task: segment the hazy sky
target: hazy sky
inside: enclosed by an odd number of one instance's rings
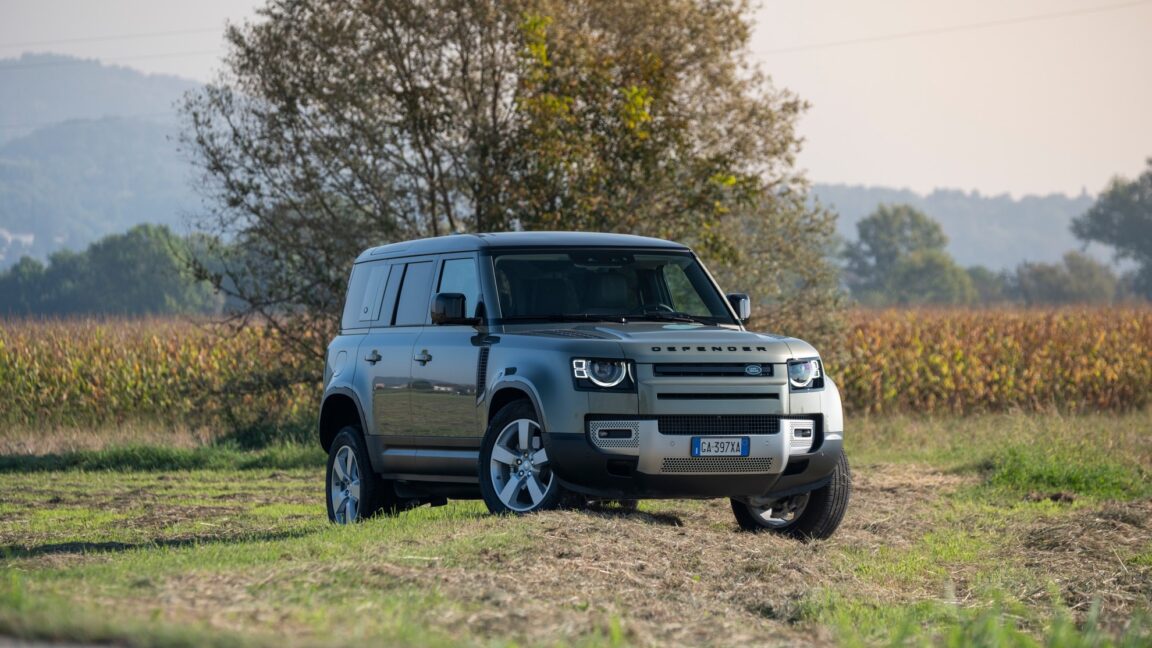
[[[1152,0],[976,0],[960,3],[931,0],[763,0],[752,52],[779,86],[791,89],[813,105],[798,129],[807,142],[799,162],[813,181],[885,185],[927,191],[939,186],[987,193],[1098,193],[1113,174],[1136,176],[1152,152]],[[0,0],[0,58],[16,57],[23,51],[53,51],[95,58],[144,70],[208,80],[223,49],[219,31],[226,22],[247,19],[261,3],[251,0]]]

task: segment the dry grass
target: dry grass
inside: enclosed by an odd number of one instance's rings
[[[1041,630],[1058,595],[1078,620],[1099,604],[1101,625],[1117,633],[1152,604],[1152,567],[1138,558],[1152,546],[1152,502],[989,502],[970,496],[980,477],[955,474],[924,464],[857,465],[852,506],[839,533],[829,541],[808,544],[738,531],[725,500],[644,502],[640,511],[560,511],[520,518],[492,518],[472,502],[419,510],[346,529],[323,523],[319,470],[264,474],[222,473],[107,475],[60,474],[53,480],[11,475],[0,499],[0,542],[11,556],[5,568],[22,575],[27,598],[67,602],[121,623],[203,628],[283,645],[348,644],[358,637],[394,644],[517,642],[521,644],[750,645],[819,645],[889,637],[899,619],[934,628],[968,609],[984,609],[1000,598],[1010,602],[1028,629]]]

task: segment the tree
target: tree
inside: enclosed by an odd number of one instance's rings
[[[8,271],[0,274],[0,314],[37,315],[110,314],[123,315],[147,315],[204,312],[212,310],[216,303],[209,286],[192,281],[182,257],[191,253],[188,241],[173,234],[166,226],[139,225],[125,233],[105,237],[92,244],[83,252],[61,251],[53,254],[47,267],[26,256]]]
[[[977,265],[967,268],[967,273],[975,291],[977,301],[982,304],[995,304],[1011,301],[1011,283],[1012,277],[1005,271],[997,273],[984,266]]]
[[[892,205],[880,204],[872,214],[857,223],[858,240],[847,245],[845,252],[849,285],[858,290],[876,290],[881,288],[900,259],[914,252],[933,250],[943,250],[947,243],[947,239],[938,223],[916,208],[902,204]]]
[[[881,205],[872,214],[857,223],[858,240],[847,245],[844,254],[846,261],[846,282],[859,302],[875,305],[890,303],[913,304],[967,304],[975,298],[975,290],[969,277],[944,250],[948,240],[940,225],[924,213],[909,205]]]
[[[1073,221],[1072,230],[1077,237],[1086,242],[1094,241],[1115,247],[1117,257],[1131,259],[1141,265],[1135,280],[1135,286],[1144,296],[1152,298],[1152,156],[1147,161],[1148,168],[1136,180],[1130,181],[1120,178],[1114,179],[1088,211]]]
[[[377,0],[270,0],[257,23],[229,28],[226,74],[186,100],[184,148],[202,172],[210,211],[197,223],[220,242],[198,272],[244,304],[240,318],[259,316],[300,342],[299,349],[320,356],[335,323],[351,260],[367,245],[454,232],[517,229],[583,229],[649,234],[682,240],[697,247],[709,261],[733,267],[755,258],[740,235],[746,223],[758,231],[764,248],[808,253],[811,267],[825,262],[820,253],[832,231],[820,224],[809,240],[789,240],[774,231],[777,220],[825,223],[823,216],[806,206],[806,186],[792,166],[799,144],[792,127],[804,103],[776,88],[746,60],[751,11],[743,0],[635,0],[630,2],[538,0]]]
[[[921,249],[902,256],[892,267],[884,285],[884,292],[890,302],[902,305],[967,305],[975,301],[977,294],[966,271],[955,263],[951,256],[939,249]]]
[[[1016,271],[1016,287],[1021,299],[1028,305],[1049,304],[1109,304],[1116,298],[1119,281],[1109,268],[1080,252],[1070,251],[1064,255],[1062,264],[1029,263],[1021,264]]]

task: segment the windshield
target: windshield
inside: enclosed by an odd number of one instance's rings
[[[607,251],[497,253],[492,257],[503,321],[657,320],[735,324],[724,299],[716,290],[697,260],[689,253]]]

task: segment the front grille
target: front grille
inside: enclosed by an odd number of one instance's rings
[[[773,376],[773,365],[766,363],[659,363],[653,365],[653,372],[655,376],[664,377],[768,377]],[[751,373],[749,373],[749,367],[755,367]]]
[[[657,417],[660,433],[666,435],[751,435],[778,434],[780,427],[780,416],[776,415],[666,415]]]
[[[691,458],[663,458],[661,473],[765,473],[771,470],[773,463],[773,458],[723,457],[695,457]]]

